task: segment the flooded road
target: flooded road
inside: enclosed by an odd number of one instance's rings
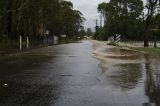
[[[144,54],[134,51],[131,50],[127,48],[122,48],[111,46],[105,46],[107,45],[102,43],[100,44],[95,44],[94,47],[94,54],[97,59],[100,60],[100,67],[102,68],[102,72],[106,79],[102,81],[104,81],[106,85],[108,90],[111,90],[111,97],[114,102],[115,103],[111,103],[112,105],[121,106],[160,106],[160,63],[159,58],[160,60],[160,55],[158,54]]]
[[[31,50],[20,53],[13,54],[5,57],[0,57],[0,106],[160,106],[160,66],[159,55],[143,55],[137,52],[128,51],[122,50],[118,48],[106,47],[106,44],[104,47],[95,45],[90,41],[84,41],[80,43],[75,43],[52,46]]]

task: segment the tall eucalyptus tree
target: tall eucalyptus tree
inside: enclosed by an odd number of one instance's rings
[[[106,3],[105,14],[106,19],[105,28],[104,26],[107,35],[114,34],[121,34],[126,37],[130,38],[134,36],[135,34],[135,30],[137,30],[140,28],[136,25],[140,24],[140,17],[143,10],[143,1],[141,0],[110,0],[110,2],[108,3]],[[137,32],[138,34],[138,31]]]
[[[81,26],[83,23],[84,19],[82,14],[78,11],[73,9],[73,5],[71,2],[62,0],[1,0],[0,3],[0,31],[1,39],[4,39],[4,36],[1,35],[6,35],[5,37],[12,39],[16,39],[19,35],[35,37],[44,36],[45,34],[45,30],[50,30],[50,34],[54,34],[59,35],[63,33],[65,33],[69,35],[71,32],[75,32],[75,28],[78,30]],[[72,33],[73,36],[75,34],[73,33]]]
[[[144,36],[144,47],[148,47],[149,45],[149,34],[150,30],[154,27],[152,27],[155,21],[155,17],[157,14],[158,13],[157,10],[159,6],[159,0],[146,0],[146,4],[145,7],[147,11],[147,13],[144,17],[144,27],[145,31]]]

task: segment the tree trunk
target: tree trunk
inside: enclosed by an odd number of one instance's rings
[[[154,36],[154,48],[157,48],[156,36]]]
[[[103,14],[101,12],[100,19],[100,28],[102,28],[102,16]]]
[[[144,47],[149,47],[149,43],[148,36],[149,35],[145,34],[144,41]]]
[[[144,47],[149,47],[149,43],[148,30],[148,26],[146,25],[144,36]]]
[[[9,13],[7,17],[7,32],[8,36],[12,37],[11,36],[12,26],[12,13]]]

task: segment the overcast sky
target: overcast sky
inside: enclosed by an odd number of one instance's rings
[[[73,3],[74,7],[74,9],[79,10],[81,11],[86,19],[85,26],[85,28],[90,28],[94,29],[95,25],[95,22],[97,18],[99,21],[99,17],[100,17],[97,11],[97,7],[99,3],[105,2],[109,2],[109,0],[67,0],[70,1]]]
[[[74,7],[74,9],[81,11],[85,18],[86,18],[86,22],[83,24],[85,24],[85,28],[90,28],[94,29],[95,25],[96,18],[97,19],[99,19],[99,15],[97,11],[97,7],[99,3],[103,2],[107,2],[110,0],[67,0],[70,1],[73,3]]]

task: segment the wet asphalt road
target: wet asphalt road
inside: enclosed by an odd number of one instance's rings
[[[81,43],[73,43],[47,47],[26,51],[23,53],[19,53],[0,58],[0,106],[159,106],[159,90],[156,86],[156,90],[154,93],[154,85],[152,80],[149,72],[149,68],[152,69],[159,70],[158,62],[156,66],[151,66],[149,62],[145,64],[141,63],[131,64],[121,64],[111,65],[106,68],[102,68],[100,61],[96,60],[92,55],[92,43],[89,41],[84,41]],[[144,73],[148,72],[148,74]]]

